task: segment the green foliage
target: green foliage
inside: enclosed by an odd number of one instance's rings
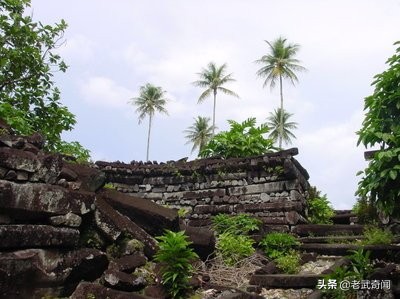
[[[267,124],[271,129],[269,136],[271,138],[275,141],[281,140],[287,145],[292,143],[292,138],[296,140],[296,136],[292,132],[292,130],[297,129],[297,122],[290,122],[289,119],[294,115],[283,109],[279,108],[277,110],[276,108],[272,114],[272,111],[267,119]]]
[[[177,212],[179,217],[182,218],[183,218],[188,214],[188,210],[184,208],[179,208]]]
[[[297,247],[300,243],[295,236],[287,233],[271,232],[273,233],[266,234],[259,244],[264,250],[265,254],[269,257],[274,259],[288,254],[291,252],[292,248]]]
[[[274,261],[276,262],[278,268],[285,272],[287,274],[295,274],[299,272],[301,259],[300,255],[297,251],[293,250],[289,250],[286,254],[278,256]]]
[[[352,255],[349,256],[351,263],[350,270],[353,275],[354,279],[359,280],[367,279],[370,274],[371,274],[373,269],[370,258],[370,251],[365,251],[361,248],[357,249],[359,250],[352,250]]]
[[[193,145],[191,152],[192,154],[198,147],[200,153],[204,147],[210,140],[213,134],[213,127],[209,124],[210,118],[198,116],[195,120],[194,124],[187,128],[184,132],[186,134],[185,138],[188,140],[185,144],[192,143]]]
[[[210,141],[198,155],[203,158],[215,156],[220,156],[224,158],[237,157],[242,157],[260,155],[270,152],[274,149],[272,139],[264,138],[264,134],[268,133],[269,129],[265,123],[257,127],[256,126],[256,118],[250,118],[241,123],[231,120],[227,120],[230,125],[230,130],[221,132],[213,137]]]
[[[185,298],[185,294],[188,288],[188,281],[193,272],[193,268],[191,262],[198,257],[189,246],[192,242],[187,241],[187,236],[182,232],[174,232],[167,230],[164,235],[156,238],[160,241],[159,245],[160,249],[155,256],[155,260],[161,263],[162,283],[165,286],[172,298]]]
[[[229,266],[233,266],[243,259],[251,255],[256,251],[253,247],[254,242],[250,237],[243,235],[236,235],[226,232],[219,235],[217,241],[216,247],[217,251],[217,255],[219,255],[223,260],[225,264]]]
[[[166,110],[165,106],[168,100],[165,96],[166,91],[161,88],[149,83],[147,83],[140,88],[139,96],[130,100],[131,104],[137,107],[136,111],[139,115],[139,125],[145,117],[149,117],[148,134],[147,140],[146,161],[150,160],[149,159],[149,151],[151,130],[152,120],[156,112],[164,113],[164,114],[168,115],[168,111]]]
[[[103,188],[107,189],[111,189],[114,190],[117,188],[111,183],[106,183],[103,187]]]
[[[335,216],[335,213],[328,200],[326,195],[321,196],[319,191],[314,187],[309,188],[308,207],[308,219],[311,223],[316,224],[331,224],[332,222],[331,217]]]
[[[243,214],[235,215],[235,216],[224,214],[218,214],[212,218],[212,225],[214,230],[219,234],[227,233],[231,234],[236,235],[244,234],[245,235],[252,231],[257,231],[262,223],[262,221],[249,215]]]
[[[235,81],[236,80],[232,78],[232,74],[226,74],[227,64],[224,64],[218,67],[214,62],[210,62],[207,66],[207,68],[203,68],[201,72],[197,74],[199,76],[199,80],[193,82],[194,85],[205,89],[200,96],[197,103],[200,103],[213,94],[213,113],[212,124],[211,128],[213,137],[216,127],[216,120],[215,116],[216,112],[216,103],[217,93],[221,92],[230,96],[239,97],[236,93],[229,89],[223,86],[227,83]]]
[[[53,52],[59,45],[67,25],[64,20],[53,26],[45,25],[40,22],[33,22],[31,16],[24,16],[24,10],[30,6],[30,0],[5,0],[0,2],[0,116],[15,130],[17,134],[28,135],[34,132],[41,132],[46,138],[45,149],[52,152],[60,152],[74,157],[81,160],[88,158],[89,152],[76,142],[69,145],[61,140],[61,132],[72,130],[76,122],[75,116],[60,102],[60,91],[54,86],[53,73],[59,71],[66,72],[67,66],[58,54]]]
[[[395,54],[387,60],[388,69],[382,73],[375,76],[372,85],[375,86],[374,93],[370,96],[366,97],[364,102],[365,118],[363,122],[362,127],[357,133],[359,136],[358,144],[362,143],[366,147],[379,146],[380,150],[375,154],[365,170],[360,172],[363,176],[359,182],[357,193],[360,197],[368,197],[372,205],[388,215],[400,216],[400,212],[398,199],[400,196],[400,124],[398,120],[400,116],[400,94],[399,90],[400,82],[400,47],[398,47]],[[399,45],[400,41],[394,44]]]
[[[354,205],[352,210],[356,215],[358,219],[358,222],[362,224],[373,224],[378,223],[378,219],[379,219],[377,210],[373,205],[369,199],[364,197],[365,198],[361,198],[357,199],[357,201]]]
[[[364,239],[361,244],[368,245],[387,245],[392,243],[394,238],[393,234],[388,230],[386,229],[380,229],[379,227],[373,226],[368,226],[364,231]]]
[[[344,280],[353,281],[359,281],[367,279],[372,272],[373,268],[370,258],[370,252],[368,251],[365,252],[361,247],[360,249],[350,251],[353,253],[348,257],[350,260],[350,265],[336,268],[333,273],[324,276],[325,283],[330,279],[334,279],[338,283]],[[348,296],[354,293],[354,290],[344,290],[338,287],[331,289],[325,289],[324,292],[326,294],[331,298],[350,298],[346,296]]]

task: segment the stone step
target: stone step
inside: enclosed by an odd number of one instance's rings
[[[309,236],[317,236],[340,235],[359,235],[363,234],[364,226],[362,225],[352,225],[336,224],[332,225],[328,224],[301,224],[296,226],[292,228],[292,232],[302,237]]]
[[[292,288],[296,289],[303,288],[313,288],[318,284],[318,279],[322,279],[323,275],[311,274],[306,275],[304,274],[299,275],[281,274],[254,274],[250,279],[250,285],[258,285],[267,288],[277,288],[288,289]]]
[[[351,218],[356,217],[356,214],[350,211],[351,212],[345,213],[339,213],[330,218],[333,222],[333,224],[351,224]]]
[[[351,235],[347,236],[330,236],[310,237],[303,237],[299,238],[299,241],[303,243],[328,243],[332,244],[335,243],[340,244],[353,242],[359,240],[363,240],[365,236],[359,235]]]
[[[371,258],[390,258],[397,262],[400,261],[400,245],[367,245],[363,246],[351,244],[331,244],[311,243],[306,244],[299,245],[299,249],[308,252],[314,252],[319,254],[328,255],[339,255],[343,256],[351,254],[353,250],[357,250],[360,248],[364,248],[365,251],[371,251]]]

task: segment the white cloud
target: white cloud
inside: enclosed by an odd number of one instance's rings
[[[89,38],[81,34],[77,34],[67,38],[65,41],[58,49],[59,54],[66,59],[68,63],[72,63],[87,62],[94,59],[94,51],[95,43]]]
[[[119,85],[111,79],[104,77],[92,77],[87,80],[81,84],[80,88],[83,98],[92,105],[99,106],[115,108],[126,108],[128,104],[129,99],[132,98],[133,92],[126,88]]]

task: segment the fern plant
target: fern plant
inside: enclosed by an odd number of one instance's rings
[[[219,255],[223,260],[225,264],[229,266],[233,266],[241,260],[251,255],[256,251],[253,247],[254,242],[250,237],[243,235],[235,235],[228,233],[224,233],[219,235],[216,246],[217,251],[217,255]]]
[[[258,230],[263,221],[246,214],[240,214],[235,216],[224,214],[219,214],[213,217],[212,217],[212,221],[213,229],[219,234],[228,233],[236,235],[242,234],[246,235],[250,232]]]
[[[263,248],[266,255],[271,258],[274,259],[287,254],[295,247],[301,244],[300,243],[295,236],[291,235],[292,234],[284,233],[274,232],[266,235],[264,237],[259,244]]]
[[[188,289],[188,283],[189,279],[193,273],[193,267],[191,262],[199,257],[189,246],[191,242],[187,240],[187,236],[182,232],[174,232],[167,230],[163,236],[156,237],[156,239],[160,241],[159,245],[159,249],[155,256],[155,260],[161,263],[162,283],[172,298],[177,299],[181,299],[186,298],[185,295]]]

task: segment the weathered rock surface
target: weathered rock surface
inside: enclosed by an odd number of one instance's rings
[[[123,272],[130,273],[134,272],[136,268],[140,267],[146,264],[147,260],[147,259],[144,255],[140,254],[134,254],[132,255],[128,255],[112,261],[110,263],[109,268]]]
[[[96,205],[97,209],[95,212],[95,217],[96,223],[99,229],[108,237],[112,240],[116,240],[121,234],[123,232],[130,234],[132,237],[137,239],[142,242],[145,246],[144,251],[147,257],[152,257],[158,249],[157,241],[143,229],[129,219],[128,217],[124,216],[115,210],[101,197],[96,197]]]
[[[86,192],[72,191],[59,186],[39,183],[33,184],[34,183],[19,184],[7,181],[0,180],[0,208],[4,211],[12,213],[13,218],[32,219],[38,218],[46,216],[64,215],[70,212],[79,215],[85,214],[93,210],[95,195],[92,193]]]
[[[163,234],[163,229],[177,230],[179,227],[178,213],[174,210],[163,207],[143,198],[129,196],[113,190],[105,190],[100,192],[100,196],[105,199],[106,202],[121,213],[129,217],[130,219],[143,228],[150,234],[154,236],[161,235]]]
[[[73,213],[70,212],[65,215],[56,216],[50,217],[50,223],[55,226],[61,226],[78,227],[80,226],[82,222],[82,218],[79,216]]]
[[[101,285],[95,283],[82,282],[78,286],[74,292],[70,297],[70,299],[78,299],[87,298],[90,294],[96,298],[102,298],[123,299],[152,299],[152,297],[143,296],[135,293],[119,291],[111,289]]]
[[[105,282],[105,286],[114,288],[118,290],[131,292],[134,291],[138,291],[144,288],[146,284],[146,280],[142,277],[138,277],[135,275],[126,273],[113,269],[108,269],[104,274],[103,278]]]
[[[84,165],[73,163],[64,163],[64,170],[63,177],[68,179],[75,180],[81,182],[80,189],[84,191],[95,192],[99,190],[100,188],[104,186],[106,179],[105,173],[94,168]],[[76,174],[76,177],[73,175]]]
[[[31,292],[38,288],[43,288],[45,293],[49,287],[58,289],[59,295],[64,292],[68,292],[68,286],[78,282],[82,279],[93,280],[100,276],[107,266],[107,259],[104,253],[93,249],[84,249],[69,251],[62,253],[55,250],[31,249],[9,252],[4,252],[0,253],[0,298],[39,298],[44,295],[39,292],[33,297]]]
[[[202,260],[206,260],[214,251],[216,242],[215,238],[214,233],[210,228],[195,227],[189,226],[181,226],[181,229],[185,231],[185,233],[189,238],[189,239],[193,244],[191,245],[195,251],[199,256]]]
[[[68,228],[61,228],[45,225],[0,225],[0,249],[44,247],[73,247],[77,245],[79,240],[79,230]]]

